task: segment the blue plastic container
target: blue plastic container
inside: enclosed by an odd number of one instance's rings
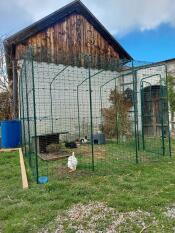
[[[1,121],[1,148],[16,148],[20,146],[21,142],[21,122],[18,120],[10,120],[6,121]]]
[[[48,183],[48,177],[46,176],[42,176],[38,178],[38,183],[40,184],[44,184]]]

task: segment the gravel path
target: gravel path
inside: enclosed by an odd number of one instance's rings
[[[166,209],[165,215],[170,218],[173,219],[175,219],[175,205],[173,205],[169,207]]]
[[[161,232],[158,229],[158,222],[155,217],[151,213],[139,210],[135,211],[127,212],[123,213],[116,211],[116,209],[108,207],[105,203],[92,202],[86,205],[80,204],[75,205],[67,211],[57,217],[54,223],[50,223],[46,229],[42,229],[39,233],[50,233],[48,232],[57,233],[68,233],[66,232],[74,233],[72,232],[81,233],[108,233],[127,232],[131,233],[132,232],[146,233],[147,232]]]

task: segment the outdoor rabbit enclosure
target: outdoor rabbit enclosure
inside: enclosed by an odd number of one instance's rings
[[[20,115],[22,123],[22,133],[23,149],[24,153],[28,159],[33,175],[37,182],[39,177],[46,176],[53,178],[68,176],[70,172],[67,166],[68,157],[74,152],[78,162],[77,171],[74,173],[80,175],[87,172],[94,171],[95,173],[108,174],[116,170],[120,163],[127,162],[139,163],[158,159],[163,156],[171,156],[171,146],[170,135],[168,93],[166,67],[162,65],[149,64],[111,58],[99,57],[87,55],[71,56],[62,54],[61,59],[58,58],[56,63],[47,57],[47,51],[41,51],[40,54],[35,53],[35,48],[30,48],[21,62],[22,66],[19,84]]]

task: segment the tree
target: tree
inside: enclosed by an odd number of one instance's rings
[[[174,132],[175,131],[174,122],[175,105],[175,77],[171,76],[173,75],[168,75],[167,79],[168,91],[168,96],[170,108],[171,114],[171,115],[172,131]]]
[[[4,47],[3,42],[5,38],[5,36],[0,36],[0,120],[9,119],[11,119],[11,110],[12,100],[10,91],[9,86],[9,82],[7,74],[7,70],[5,56],[5,51]]]
[[[129,117],[129,112],[132,106],[132,103],[131,98],[126,98],[128,97],[124,93],[120,93],[116,90],[111,90],[109,98],[109,101],[111,104],[109,108],[103,108],[102,110],[102,114],[104,121],[103,125],[102,130],[108,138],[112,138],[117,137],[118,139],[122,136],[130,137],[131,133],[131,123]]]
[[[170,75],[169,74],[167,79],[168,81],[168,93],[169,101],[171,112],[175,112],[175,77],[174,77]]]

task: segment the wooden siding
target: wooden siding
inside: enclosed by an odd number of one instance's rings
[[[63,62],[63,54],[70,57],[74,58],[82,54],[90,54],[95,57],[115,58],[119,59],[119,54],[115,50],[101,35],[82,15],[78,14],[72,14],[61,22],[54,25],[46,30],[42,32],[37,33],[36,35],[31,37],[26,41],[22,44],[16,45],[16,59],[20,60],[23,56],[27,47],[30,46],[34,47],[35,58],[41,56],[41,50],[42,52],[42,57],[39,59],[43,61],[52,62],[58,64],[61,62],[68,63],[66,60]]]

